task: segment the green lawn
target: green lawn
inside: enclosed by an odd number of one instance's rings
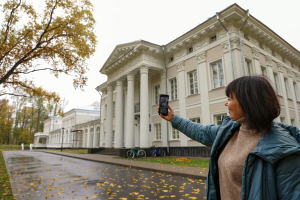
[[[193,167],[208,168],[209,164],[209,159],[205,160],[197,159],[182,158],[166,157],[159,157],[151,158],[153,157],[141,158],[136,158],[132,159],[126,158],[122,158],[118,157],[117,159],[123,159],[135,161],[139,161],[156,163],[165,164],[175,165]]]
[[[87,154],[88,152],[88,150],[86,149],[63,149],[63,152],[71,153],[80,154]],[[49,151],[54,151],[61,152],[61,150],[54,149],[56,150],[52,149],[46,149]]]
[[[0,150],[21,150],[21,145],[0,145]]]
[[[3,155],[1,149],[0,150],[0,199],[7,200],[12,200],[14,199],[13,196],[10,185],[9,178],[9,174],[8,176],[7,171]],[[0,145],[0,148],[2,148],[2,145]],[[7,150],[7,148],[4,149]]]

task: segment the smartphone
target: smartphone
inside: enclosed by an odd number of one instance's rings
[[[163,94],[160,95],[159,104],[159,114],[163,114],[161,115],[167,116],[168,114],[168,107],[169,95]]]

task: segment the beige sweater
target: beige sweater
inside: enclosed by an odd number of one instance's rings
[[[240,200],[241,196],[242,176],[243,168],[246,158],[250,152],[254,150],[259,140],[263,137],[263,133],[256,134],[252,131],[247,129],[246,125],[244,123],[244,117],[236,121],[243,124],[241,125],[240,130],[236,131],[228,142],[223,150],[220,155],[218,161],[220,190],[221,200]]]

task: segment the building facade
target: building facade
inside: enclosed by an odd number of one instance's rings
[[[154,44],[143,40],[117,45],[99,72],[108,76],[107,82],[98,86],[97,90],[102,92],[101,102],[100,139],[99,146],[107,148],[130,148],[134,146],[144,148],[148,148],[153,145],[167,147],[197,147],[203,145],[190,139],[183,134],[172,128],[171,124],[162,119],[157,112],[160,94],[168,94],[170,98],[169,104],[178,115],[204,125],[211,124],[220,124],[223,115],[227,115],[225,88],[232,80],[245,75],[264,75],[271,81],[277,93],[281,106],[281,115],[275,120],[300,128],[300,52],[294,48],[269,28],[244,10],[235,3],[221,12],[164,46]]]
[[[34,139],[34,147],[37,148],[93,148],[97,148],[102,145],[99,144],[100,124],[100,111],[95,109],[92,107],[86,107],[84,108],[76,108],[64,113],[64,117],[57,116],[51,117],[44,121],[44,129],[42,133],[36,133]]]

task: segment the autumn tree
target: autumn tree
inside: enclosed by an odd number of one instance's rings
[[[56,78],[61,72],[66,74],[73,73],[73,86],[76,88],[83,88],[86,84],[87,78],[85,75],[88,69],[86,62],[95,51],[96,39],[94,32],[95,21],[92,14],[93,6],[90,0],[50,0],[38,1],[38,6],[44,6],[42,10],[36,5],[31,4],[24,0],[8,0],[1,6],[4,17],[0,29],[0,95],[17,95],[11,91],[15,88],[21,88],[26,92],[27,96],[34,96],[39,95],[40,90],[35,86],[33,82],[26,77],[26,75],[43,70],[49,70]],[[36,63],[42,60],[46,67],[42,67]]]
[[[9,104],[9,100],[7,99],[1,99],[0,102],[0,143],[2,144],[7,143],[5,144],[9,144],[10,140],[11,140],[12,130],[14,120],[13,116],[14,110],[14,106],[10,105]]]

